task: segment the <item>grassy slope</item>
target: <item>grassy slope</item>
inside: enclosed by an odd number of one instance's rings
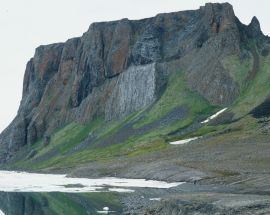
[[[136,156],[141,154],[164,149],[169,146],[165,140],[169,133],[180,129],[189,125],[200,115],[207,116],[213,109],[205,99],[196,93],[189,90],[185,84],[183,73],[179,72],[171,76],[167,88],[162,96],[153,106],[148,112],[141,112],[133,114],[122,121],[106,123],[101,119],[96,120],[87,124],[83,125],[72,123],[59,130],[52,135],[50,144],[44,147],[40,141],[35,144],[25,151],[29,151],[34,148],[37,152],[34,158],[20,160],[12,166],[18,168],[35,169],[64,168],[73,167],[80,164],[93,161],[100,161],[109,160],[119,156]],[[182,107],[184,106],[188,108],[188,115],[182,120],[170,124],[164,127],[157,127],[142,135],[132,135],[124,141],[117,144],[110,145],[105,147],[98,147],[98,145],[102,140],[110,138],[128,123],[135,120],[134,129],[137,129],[155,122],[168,114],[176,108]],[[69,154],[70,151],[90,134],[95,134],[96,138],[95,144],[97,147],[94,148],[90,147],[80,151]],[[46,159],[38,159],[53,151],[57,151],[57,155]],[[137,116],[145,115],[142,119]]]
[[[98,119],[87,124],[82,124],[72,123],[57,131],[53,134],[49,145],[44,147],[40,141],[24,151],[28,152],[34,149],[38,152],[33,159],[25,159],[25,155],[18,155],[21,159],[13,163],[12,167],[31,169],[58,169],[72,167],[85,163],[93,161],[107,161],[119,156],[135,156],[150,152],[162,150],[170,146],[165,142],[171,132],[178,131],[190,125],[195,121],[199,119],[205,118],[220,108],[211,106],[204,98],[196,93],[189,90],[185,83],[183,71],[171,75],[166,89],[160,99],[152,106],[150,110],[132,114],[122,121],[106,122],[102,119]],[[258,127],[257,121],[248,114],[252,109],[264,101],[269,94],[268,84],[270,80],[270,56],[262,57],[253,43],[250,43],[248,49],[251,50],[248,57],[242,60],[236,56],[230,56],[223,60],[222,64],[230,73],[233,79],[239,84],[241,95],[228,110],[234,115],[234,119],[241,119],[230,124],[218,125],[213,126],[209,125],[205,125],[194,131],[174,138],[187,138],[196,136],[211,135],[217,135],[229,131],[238,131],[236,132],[248,131]],[[174,110],[181,107],[185,107],[189,110],[187,116],[182,120],[177,121],[165,126],[157,126],[143,134],[137,135],[131,135],[123,141],[116,144],[112,144],[105,147],[99,147],[100,142],[111,138],[129,123],[132,123],[133,129],[139,129],[145,126],[153,124],[167,115]],[[90,134],[94,134],[96,138],[93,144],[97,147],[89,147],[79,151],[70,153],[70,151],[83,141]],[[247,80],[249,74],[254,68],[254,55],[256,54],[259,61],[258,68],[255,68],[257,72],[255,78],[250,81]],[[56,151],[53,156],[46,158],[46,155],[53,151]],[[43,157],[47,159],[39,159]]]
[[[240,117],[246,114],[247,114],[254,108],[260,104],[269,96],[270,92],[269,88],[270,76],[270,56],[266,57],[264,57],[260,56],[260,69],[259,67],[258,73],[255,78],[247,87],[243,93],[235,103],[232,107],[232,111],[235,113],[236,117]]]
[[[212,109],[208,102],[201,96],[196,93],[189,90],[185,83],[186,83],[183,72],[178,72],[170,77],[169,83],[167,88],[163,95],[156,103],[151,110],[147,113],[145,119],[136,124],[136,127],[140,127],[146,124],[149,124],[163,117],[167,114],[174,110],[175,108],[183,106],[187,107],[189,111],[188,117],[179,124],[178,127],[184,127],[191,123],[198,115],[203,114],[209,113]]]
[[[241,93],[244,90],[246,86],[246,82],[245,79],[247,78],[248,74],[248,72],[252,70],[253,59],[252,56],[249,56],[245,59],[241,60],[239,56],[235,55],[232,55],[222,60],[222,64],[227,71],[229,71],[230,74],[234,81],[235,81],[238,83],[239,83]]]
[[[190,134],[187,134],[185,137],[201,136],[206,134],[211,135],[218,135],[222,136],[228,132],[243,136],[252,134],[256,135],[257,130],[259,127],[258,120],[252,117],[250,113],[253,109],[262,103],[270,94],[270,90],[269,86],[270,80],[270,56],[261,56],[258,51],[256,47],[253,43],[249,43],[249,49],[253,49],[253,54],[256,53],[258,58],[259,62],[258,68],[252,68],[251,60],[254,61],[251,57],[241,62],[240,58],[236,56],[231,56],[223,60],[223,63],[226,69],[230,71],[231,74],[235,81],[239,83],[241,93],[238,99],[229,108],[227,112],[231,112],[234,116],[235,121],[229,124],[219,125],[213,126],[207,125]],[[248,74],[252,69],[256,69],[256,75],[253,80],[248,80]]]

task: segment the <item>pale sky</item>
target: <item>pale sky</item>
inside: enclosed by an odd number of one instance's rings
[[[122,18],[137,19],[149,17],[153,16],[159,13],[170,12],[193,9],[197,9],[202,5],[210,1],[202,0],[0,0],[0,25],[1,29],[0,40],[0,97],[1,104],[0,115],[0,132],[8,125],[15,116],[18,109],[22,91],[23,75],[27,61],[34,55],[34,51],[37,46],[58,42],[63,42],[70,38],[80,36],[86,31],[92,22],[117,20]],[[235,13],[243,23],[248,24],[253,16],[257,16],[261,24],[262,29],[264,33],[270,35],[270,17],[269,12],[270,4],[270,0],[228,0],[234,7]],[[225,2],[217,0],[211,2]]]

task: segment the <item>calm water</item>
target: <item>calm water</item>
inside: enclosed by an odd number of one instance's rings
[[[9,215],[68,215],[101,214],[121,214],[122,210],[118,195],[115,193],[84,193],[86,194],[78,193],[36,193],[10,193],[0,192],[0,206],[2,213],[0,211],[0,215],[4,214]]]
[[[182,184],[181,182],[177,183],[168,183],[160,181],[149,181],[142,179],[101,178],[97,179],[75,178],[69,178],[64,175],[42,174],[37,174],[21,172],[4,171],[0,171],[0,215],[51,215],[55,214],[59,215],[108,214],[121,214],[122,208],[120,201],[120,196],[122,197],[130,193],[136,192],[136,188],[148,188],[168,189]]]

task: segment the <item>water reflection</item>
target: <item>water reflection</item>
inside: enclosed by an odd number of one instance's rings
[[[119,197],[117,193],[10,193],[0,192],[0,208],[5,215],[77,215],[100,214],[100,213],[107,214],[121,214],[122,211],[120,202]]]
[[[5,171],[0,171],[0,210],[6,215],[66,215],[109,214],[121,214],[121,210],[120,197],[129,193],[135,192],[135,188],[154,189],[160,189],[165,190],[183,184],[183,182],[178,182],[170,183],[159,181],[140,179],[108,178],[98,178],[94,179],[80,178],[70,178],[65,175],[47,174],[40,174],[23,172]]]

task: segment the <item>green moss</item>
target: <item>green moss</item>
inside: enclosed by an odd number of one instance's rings
[[[186,81],[182,72],[178,72],[170,76],[168,83],[167,88],[159,100],[154,104],[150,110],[137,112],[120,121],[104,122],[104,119],[98,119],[89,123],[85,124],[72,123],[59,130],[52,135],[50,144],[45,147],[39,142],[33,146],[38,152],[35,158],[31,160],[18,161],[15,165],[16,167],[27,168],[36,170],[39,169],[57,169],[73,167],[86,163],[95,161],[99,162],[110,161],[117,157],[126,156],[138,156],[149,153],[166,149],[168,145],[165,140],[172,139],[181,139],[214,134],[220,134],[227,129],[242,129],[240,124],[234,123],[230,125],[210,126],[206,125],[193,132],[184,135],[180,137],[178,136],[168,137],[169,134],[187,127],[197,119],[205,118],[212,113],[216,112],[217,108],[212,106],[201,96],[195,92],[191,91],[186,85]],[[269,63],[269,57],[267,58],[262,58],[260,70],[254,81],[254,86],[250,85],[248,89],[245,90],[240,99],[230,110],[234,113],[242,113],[254,106],[254,101],[259,102],[268,94],[267,84],[270,80]],[[134,123],[134,129],[136,129],[152,123],[161,119],[174,110],[181,107],[186,107],[188,111],[187,116],[182,120],[177,121],[168,125],[154,128],[147,133],[135,136],[131,136],[123,142],[104,147],[97,145],[103,140],[111,138],[125,126],[129,123]],[[235,71],[239,68],[238,72],[234,73],[236,79],[239,83],[244,81],[241,75],[246,74],[246,68],[251,67],[248,61],[245,65],[241,65],[238,58],[231,56],[224,64],[236,64],[230,68]],[[70,153],[70,150],[83,141],[92,132],[94,132],[96,139],[91,148],[87,148],[82,151]],[[35,159],[47,154],[53,150],[57,150],[56,155],[45,160],[36,161]],[[142,113],[144,117],[141,120],[136,122],[140,117]]]
[[[108,161],[114,158],[121,156],[131,156],[143,154],[148,153],[166,148],[167,146],[162,138],[156,138],[151,140],[146,137],[145,136],[145,140],[142,136],[141,138],[131,138],[123,143],[111,145],[103,148],[87,149],[83,151],[78,152],[68,156],[60,155],[56,156],[52,158],[38,163],[34,163],[30,164],[25,162],[23,165],[25,167],[30,165],[32,169],[45,169],[52,168],[57,169],[73,167],[81,164],[93,161]]]
[[[248,115],[246,116],[235,122],[234,122],[227,126],[227,128],[233,131],[240,131],[248,133],[252,132],[256,133],[259,125],[258,126],[257,120],[250,115]]]
[[[208,125],[204,126],[200,128],[196,131],[188,134],[183,137],[186,138],[190,138],[203,136],[208,135],[214,134],[214,133],[223,129],[225,127],[223,126],[206,126]]]
[[[104,147],[95,147],[87,148],[82,151],[78,151],[68,155],[60,152],[56,155],[45,160],[37,161],[35,159],[50,151],[47,149],[42,149],[33,160],[26,160],[15,163],[15,167],[30,169],[35,170],[39,169],[58,168],[63,168],[74,167],[74,166],[93,161],[107,161],[115,158],[121,156],[131,156],[144,154],[163,149],[167,147],[163,137],[159,129],[157,129],[142,135],[134,136],[130,136],[126,141],[108,146]],[[55,134],[51,144],[50,143],[51,150],[59,149],[63,148],[62,151],[68,151],[63,149],[71,147],[65,146],[66,136],[67,132],[70,135],[75,128],[77,129],[81,127],[73,124],[70,124]],[[100,136],[96,142],[101,141],[99,140],[105,138],[110,138],[110,135],[113,135],[127,123],[134,119],[135,115],[134,115],[123,121],[116,123],[112,123],[113,126],[106,131],[109,133],[103,132],[106,130],[102,126],[101,132],[97,132]],[[75,133],[80,134],[81,132],[76,131]],[[89,130],[84,127],[83,131],[84,130]],[[109,123],[105,128],[108,128]],[[93,128],[93,126],[89,126],[91,127],[86,128]],[[98,127],[100,131],[100,126],[98,126]]]
[[[252,69],[252,58],[251,56],[248,58],[244,60],[241,60],[239,56],[235,55],[232,55],[227,57],[222,60],[222,63],[224,67],[230,74],[234,81],[238,83],[240,87],[240,91],[242,92],[246,87],[247,82],[246,81],[248,74]]]
[[[155,103],[153,107],[149,112],[145,114],[145,118],[134,126],[137,127],[141,127],[147,124],[149,124],[165,116],[175,109],[181,107],[186,107],[189,111],[187,119],[181,121],[178,125],[178,127],[183,127],[189,124],[193,121],[195,117],[203,113],[209,113],[212,109],[208,101],[201,96],[196,93],[191,91],[186,85],[186,81],[185,81],[183,72],[178,72],[171,76],[168,82],[168,85],[164,93],[159,100]]]
[[[144,141],[139,143],[141,144],[135,145],[135,146],[134,150],[130,151],[131,152],[127,155],[129,156],[137,156],[148,153],[155,151],[160,151],[167,148],[167,144],[166,144],[164,139],[162,138],[156,138],[150,141]]]
[[[62,129],[52,135],[51,138],[50,144],[46,147],[41,148],[36,156],[37,157],[43,155],[53,149],[57,149],[61,155],[67,152],[79,143],[86,139],[87,136],[92,132],[102,123],[102,119],[97,119],[86,124],[72,123],[69,124]]]
[[[26,146],[24,150],[21,150],[22,154],[18,153],[18,157],[11,165],[11,167],[18,168],[23,168],[30,169],[34,168],[40,163],[35,161],[35,159],[45,155],[53,150],[57,150],[57,156],[52,158],[48,158],[49,160],[53,160],[65,155],[66,153],[87,138],[89,133],[93,132],[97,129],[102,125],[103,121],[102,119],[97,119],[85,124],[74,123],[74,122],[67,125],[61,129],[58,129],[51,137],[50,144],[46,147],[43,145],[41,140],[37,141],[34,145],[30,146]],[[24,151],[30,151],[36,149],[37,153],[32,159],[28,160],[25,155]]]
[[[148,112],[140,112],[132,114],[125,119],[120,121],[106,122],[100,119],[91,122],[87,124],[72,123],[59,130],[52,135],[50,144],[44,148],[40,142],[32,146],[39,152],[33,159],[16,162],[15,166],[20,168],[39,169],[64,168],[73,167],[85,163],[93,161],[108,161],[120,156],[137,156],[148,153],[165,149],[168,145],[165,141],[166,137],[169,133],[183,128],[189,125],[200,115],[208,115],[214,109],[203,97],[192,91],[185,85],[184,74],[180,72],[173,75],[170,79],[167,88],[162,96]],[[144,134],[129,137],[123,142],[104,147],[97,146],[103,140],[111,138],[114,134],[120,131],[126,124],[135,122],[139,117],[141,113],[145,114],[145,118],[134,125],[135,129],[142,126],[153,122],[165,116],[175,109],[184,106],[188,109],[188,115],[182,120],[180,120],[163,127],[157,127]],[[69,151],[81,142],[88,136],[90,132],[94,132],[96,138],[91,148],[87,148],[82,151],[75,152],[70,154]],[[38,161],[36,159],[47,154],[53,150],[56,151],[56,155],[45,160],[42,159]],[[93,147],[94,143],[97,147]]]
[[[102,140],[108,138],[116,133],[128,123],[129,123],[133,120],[136,119],[137,116],[141,114],[141,111],[139,111],[131,114],[122,120],[117,120],[109,122],[105,122],[107,123],[103,124],[102,129],[98,135],[98,137],[96,143],[97,144]]]
[[[238,118],[243,116],[247,114],[254,108],[260,104],[269,96],[270,92],[269,86],[270,78],[270,58],[269,56],[267,57],[260,57],[260,67],[258,72],[256,76],[249,85],[245,91],[237,100],[234,104],[232,108],[231,107],[233,114],[234,112],[237,118]]]

